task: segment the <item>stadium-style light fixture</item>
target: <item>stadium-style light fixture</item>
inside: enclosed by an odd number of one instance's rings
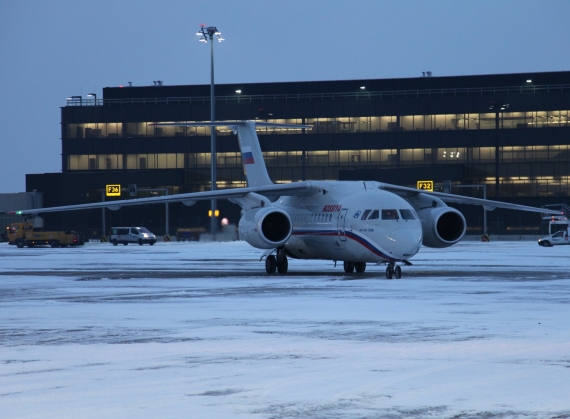
[[[207,43],[209,39],[211,42],[215,36],[219,43],[220,42],[224,41],[225,39],[221,37],[221,32],[218,31],[216,27],[210,26],[212,27],[206,27],[206,25],[202,24],[199,26],[201,27],[200,31],[196,33],[196,35],[201,37],[198,41]]]

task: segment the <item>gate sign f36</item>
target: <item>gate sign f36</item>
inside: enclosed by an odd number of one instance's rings
[[[121,185],[115,184],[111,185],[106,185],[106,196],[121,196]]]

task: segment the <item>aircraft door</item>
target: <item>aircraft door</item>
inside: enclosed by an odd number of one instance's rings
[[[339,214],[338,218],[337,227],[338,236],[340,241],[346,241],[346,236],[345,225],[347,209],[342,209]]]
[[[565,233],[563,230],[561,230],[552,235],[552,240],[553,244],[562,244],[564,243],[566,238]]]

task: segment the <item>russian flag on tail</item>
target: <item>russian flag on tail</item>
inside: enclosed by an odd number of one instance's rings
[[[254,164],[254,160],[251,148],[252,147],[246,146],[242,148],[242,155],[243,163],[246,164]]]

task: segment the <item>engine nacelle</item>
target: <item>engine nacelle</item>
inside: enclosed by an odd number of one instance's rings
[[[262,249],[271,249],[276,248],[284,244],[289,238],[292,232],[292,223],[288,214],[284,211],[280,209],[272,207],[263,207],[250,210],[245,213],[240,220],[238,228],[240,239],[245,241],[254,247]]]
[[[428,247],[437,248],[445,248],[457,243],[464,235],[466,231],[466,222],[464,216],[456,209],[445,206],[426,208],[417,211],[421,221],[423,236],[423,244]]]

